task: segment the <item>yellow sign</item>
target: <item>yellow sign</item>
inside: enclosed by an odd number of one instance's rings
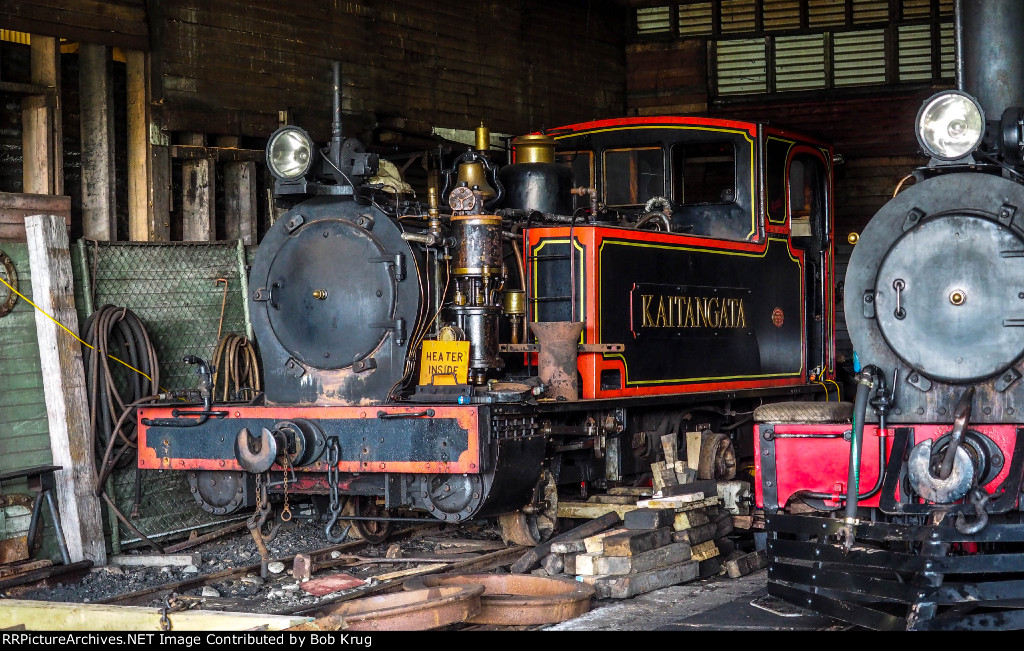
[[[443,341],[425,340],[422,344],[421,352],[419,385],[443,385],[466,384],[468,380],[469,358],[469,341]]]

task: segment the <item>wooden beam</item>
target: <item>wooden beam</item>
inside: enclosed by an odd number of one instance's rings
[[[225,199],[225,233],[227,239],[241,239],[245,245],[257,244],[257,224],[258,220],[257,199],[256,164],[252,162],[233,162],[224,164]]]
[[[115,187],[112,78],[110,72],[110,50],[106,46],[81,42],[79,49],[79,64],[80,94],[82,202],[83,233],[85,237],[103,241],[117,240],[116,221],[116,200]]]
[[[33,296],[39,308],[35,314],[53,463],[64,468],[55,473],[56,491],[64,534],[72,561],[90,560],[99,566],[106,563],[106,554],[100,505],[93,491],[96,480],[92,458],[93,445],[89,438],[90,422],[81,345],[77,340],[56,324],[60,323],[75,333],[79,330],[74,300],[74,288],[67,230],[63,218],[51,215],[32,215],[25,218]]]
[[[182,164],[183,198],[182,204],[183,216],[183,241],[211,241],[216,238],[214,226],[215,176],[214,165],[212,159],[188,160]],[[205,146],[205,135],[192,133],[185,135],[186,145]]]
[[[41,194],[63,194],[62,149],[62,135],[59,99],[59,51],[56,38],[33,35],[31,42],[31,84],[47,88],[45,95],[26,96],[22,100],[23,158],[23,189],[26,193]]]
[[[126,72],[127,100],[128,192],[129,235],[131,241],[150,241],[152,234],[152,206],[149,195],[150,153],[149,149],[146,80],[146,54],[136,51],[129,51],[126,55]]]
[[[70,197],[63,195],[48,195],[13,193],[0,192],[0,240],[26,242],[25,225],[25,216],[39,214],[49,214],[61,216],[65,221],[66,226],[70,228]]]
[[[163,609],[158,607],[123,606],[36,601],[8,599],[0,611],[0,629],[35,631],[207,631],[282,630],[311,621],[310,617],[294,615],[277,615],[243,612],[220,612],[205,610],[189,610],[167,613],[168,629],[161,628]]]

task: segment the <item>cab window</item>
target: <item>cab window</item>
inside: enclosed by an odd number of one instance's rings
[[[664,159],[661,147],[641,147],[637,148],[608,149],[604,151],[603,158],[604,182],[604,202],[611,207],[642,206],[651,198],[664,195]]]
[[[736,173],[735,151],[732,142],[716,142],[686,143],[675,145],[672,150],[673,186],[673,196],[676,204],[723,204],[732,203],[735,199]]]
[[[562,151],[556,153],[556,162],[569,167],[573,171],[574,185],[591,188],[594,187],[593,158],[593,152],[586,150],[580,151]]]

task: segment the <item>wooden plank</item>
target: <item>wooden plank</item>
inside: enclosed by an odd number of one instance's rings
[[[622,519],[616,513],[610,512],[568,531],[558,535],[551,539],[534,547],[525,554],[510,567],[511,573],[523,573],[535,567],[544,556],[548,554],[553,543],[574,540],[584,539],[589,536],[609,528],[619,523]]]
[[[673,433],[664,435],[661,438],[661,443],[664,454],[664,460],[667,467],[674,467],[674,465],[678,459],[677,454],[677,435]]]
[[[153,205],[151,201],[149,188],[152,171],[150,158],[149,117],[147,94],[147,71],[146,54],[138,51],[129,51],[126,56],[127,96],[127,143],[129,164],[127,169],[128,197],[129,240],[144,242],[150,241],[153,231]]]
[[[765,550],[759,550],[739,557],[733,560],[726,561],[724,565],[727,575],[731,578],[739,578],[752,573],[767,566],[767,558]]]
[[[638,508],[627,513],[624,518],[624,527],[628,529],[637,530],[651,530],[669,526],[673,523],[675,512],[675,508]]]
[[[59,54],[56,38],[37,36],[31,40],[31,54],[32,84],[48,87],[46,95],[23,97],[22,105],[23,188],[26,193],[60,195],[63,191],[63,173],[58,161],[62,161],[62,151],[60,121],[60,112],[56,110],[59,87]]]
[[[652,549],[632,556],[616,556],[600,554],[579,554],[576,558],[576,575],[613,575],[636,574],[660,568],[667,567],[690,560],[691,556],[691,548],[689,544],[679,542]]]
[[[638,498],[649,497],[653,495],[653,488],[649,487],[614,487],[607,490],[609,495],[622,496],[631,496]]]
[[[632,505],[636,505],[636,499],[634,496],[626,495],[595,495],[588,498],[587,503],[590,504],[609,504]]]
[[[106,556],[100,505],[94,493],[95,477],[92,455],[93,446],[87,434],[90,430],[89,413],[81,344],[57,326],[59,322],[73,332],[78,332],[78,317],[74,306],[73,279],[65,222],[58,216],[34,215],[25,218],[32,283],[32,294],[38,307],[35,317],[48,419],[53,464],[64,468],[55,473],[56,489],[62,525],[71,559],[77,561],[88,559],[99,565],[105,564]]]
[[[603,541],[603,554],[609,556],[630,556],[642,553],[667,545],[672,542],[672,531],[670,527],[664,527],[659,529],[644,531],[627,531],[606,537]]]
[[[653,498],[641,500],[636,503],[638,507],[645,508],[671,508],[675,509],[684,507],[692,503],[703,501],[705,498],[703,492],[696,492],[677,496]]]
[[[698,577],[699,568],[697,561],[691,560],[673,566],[655,569],[630,575],[616,576],[581,576],[579,580],[594,586],[597,598],[628,598],[662,588],[694,580]]]
[[[713,541],[707,541],[691,547],[693,560],[701,561],[718,556],[720,554],[719,550]]]
[[[103,241],[117,240],[114,153],[112,77],[110,73],[110,51],[106,46],[82,42],[79,47],[79,79],[80,95],[82,202],[83,233],[85,237]]]
[[[673,540],[679,542],[686,542],[692,545],[695,545],[715,539],[716,527],[715,523],[709,522],[708,523],[687,528],[674,532],[672,536]]]
[[[212,241],[216,238],[214,226],[215,173],[213,161],[209,159],[185,161],[182,166],[183,197],[182,201],[183,215],[183,241]],[[205,146],[205,136],[201,134],[186,134],[187,144]]]
[[[701,432],[686,432],[685,436],[686,442],[686,459],[688,467],[696,469],[699,465],[700,454],[700,450],[702,438]]]
[[[551,544],[551,553],[570,554],[581,553],[586,551],[585,540],[574,540]]]
[[[689,529],[698,526],[709,524],[710,520],[706,512],[702,510],[678,511],[674,517],[672,526],[674,531],[679,531]]]
[[[560,501],[557,506],[557,516],[560,518],[583,519],[592,519],[600,517],[610,513],[616,513],[620,519],[627,513],[638,508],[635,504],[626,505],[604,504],[592,504],[585,502]]]
[[[603,552],[603,542],[606,537],[628,532],[628,530],[623,528],[617,528],[601,532],[583,539],[584,547],[587,553],[592,553],[599,554]]]
[[[66,228],[70,228],[71,199],[67,195],[26,194],[0,192],[0,240],[25,242],[25,217],[34,214],[46,214],[59,215],[64,219]]]
[[[252,162],[232,162],[224,165],[225,200],[225,213],[224,218],[226,239],[240,239],[246,245],[257,244],[257,224],[258,220],[256,164]]]
[[[157,607],[122,606],[35,601],[6,599],[0,613],[0,629],[15,629],[29,631],[162,631],[161,624],[162,609]],[[280,631],[309,621],[313,618],[290,615],[274,615],[244,612],[221,612],[201,610],[187,610],[167,613],[171,631],[242,631],[257,628]]]
[[[117,555],[109,557],[109,563],[113,565],[126,566],[161,567],[169,566],[186,567],[190,565],[198,567],[202,565],[201,554],[195,553],[191,554],[139,554]]]

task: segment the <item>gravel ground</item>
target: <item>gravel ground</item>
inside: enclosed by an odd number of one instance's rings
[[[197,566],[147,566],[111,565],[92,569],[81,581],[36,590],[3,595],[21,599],[81,603],[95,602],[148,588],[177,582],[236,568],[260,564],[260,554],[247,528],[222,538],[185,550],[179,554],[199,554],[201,559]],[[303,605],[314,606],[317,602],[336,597],[344,592],[318,597],[308,594],[291,575],[291,563],[271,563],[268,578],[262,578],[258,567],[245,575],[182,591],[171,599],[192,607],[267,613]],[[386,558],[397,553],[406,558],[433,552],[439,539],[468,539],[501,541],[497,524],[485,521],[457,526],[439,525],[441,532],[425,537],[415,536],[397,543],[389,541],[359,549],[356,553],[362,557]],[[295,519],[283,525],[274,539],[267,545],[272,559],[289,557],[298,553],[313,552],[332,545],[324,538],[324,522]],[[413,567],[411,562],[375,563],[335,570],[374,583],[372,577]],[[154,555],[148,547],[124,552],[128,555]],[[155,597],[149,602],[136,605],[163,606],[162,598]],[[353,531],[348,540],[358,539]]]

